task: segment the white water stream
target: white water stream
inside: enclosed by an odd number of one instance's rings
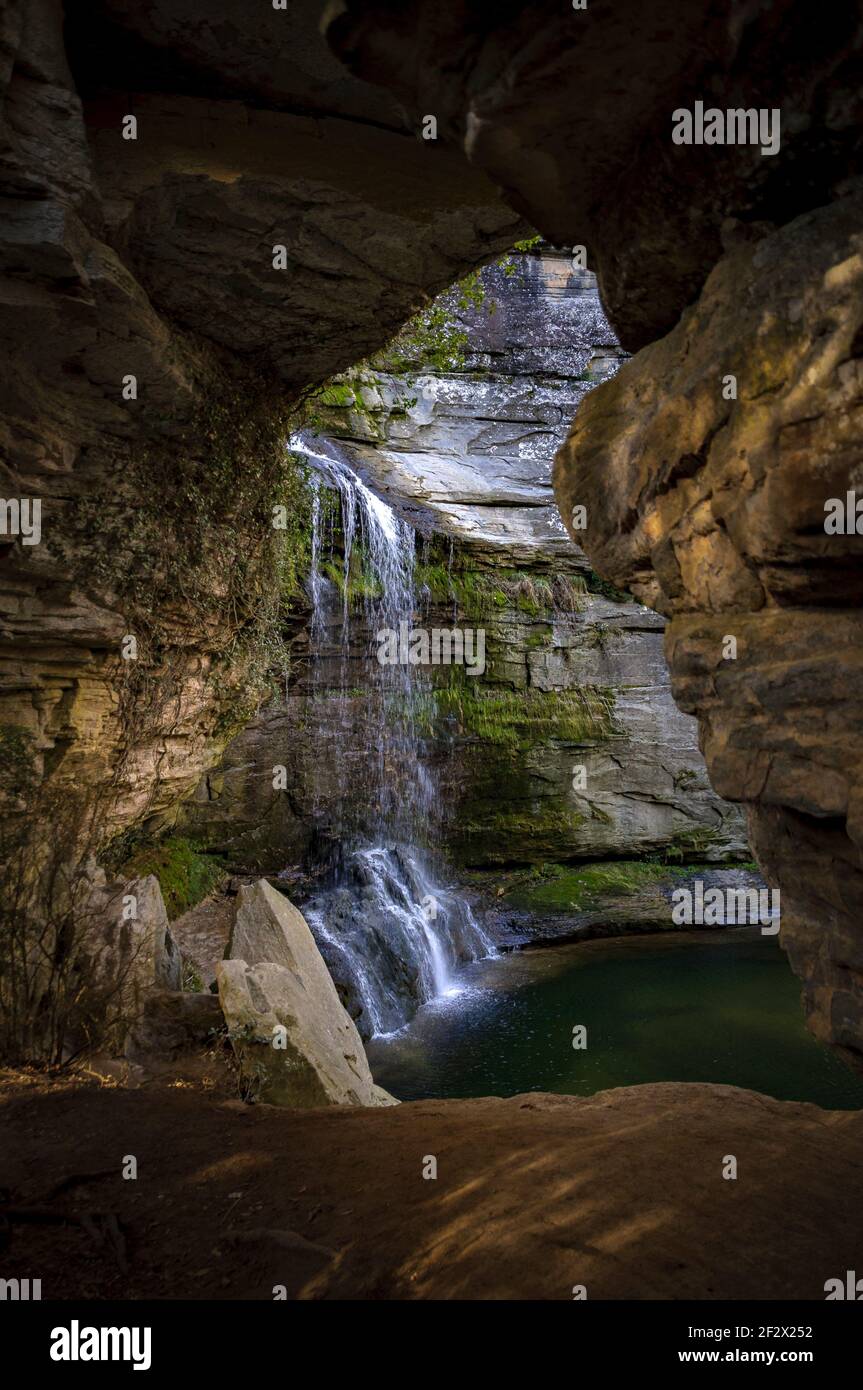
[[[408,663],[380,667],[371,648],[364,660],[367,687],[363,718],[372,718],[368,751],[367,813],[359,830],[355,819],[343,828],[338,874],[303,909],[329,967],[364,1035],[388,1034],[404,1025],[420,1005],[451,990],[458,965],[494,954],[494,947],[463,898],[444,884],[418,840],[434,821],[435,787],[423,760],[413,714],[414,700],[427,677]],[[415,531],[363,483],[335,441],[299,433],[290,439],[291,451],[304,456],[313,470],[313,538],[308,590],[313,607],[310,631],[312,664],[319,661],[335,621],[341,622],[341,649],[347,654],[352,638],[349,575],[361,563],[370,595],[364,601],[364,630],[398,629],[401,621],[412,623],[417,606],[414,588]],[[332,524],[324,536],[325,489],[337,494],[341,524],[341,550],[334,549]],[[326,578],[322,566],[341,565],[342,593]],[[332,719],[333,699],[320,700],[321,719]],[[345,804],[355,802],[360,791],[347,784],[342,790]]]

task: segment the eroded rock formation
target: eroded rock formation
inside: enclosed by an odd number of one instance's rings
[[[501,6],[347,0],[330,19],[328,43],[355,75],[348,79],[316,36],[317,5],[254,12],[239,1],[71,4],[17,0],[0,20],[0,76],[3,86],[0,336],[10,366],[0,394],[4,496],[42,501],[41,544],[4,534],[3,707],[6,796],[17,813],[34,778],[78,791],[112,832],[140,820],[163,824],[226,739],[249,681],[270,578],[267,512],[282,480],[276,462],[287,410],[302,389],[370,352],[423,298],[523,236],[521,215],[557,245],[585,245],[612,325],[627,351],[669,336],[586,401],[560,471],[564,510],[584,480],[598,491],[582,539],[598,571],[674,617],[667,646],[678,699],[697,716],[718,791],[748,803],[759,856],[784,889],[785,941],[805,982],[813,1026],[842,1046],[861,1052],[858,731],[850,694],[859,654],[857,538],[825,537],[819,504],[856,486],[858,198],[849,181],[861,174],[861,19],[855,7],[814,8],[800,0],[722,6],[700,0],[666,24],[647,6],[596,0],[583,12],[549,2]],[[674,145],[671,113],[700,100],[782,112],[781,146],[766,156],[756,144]],[[741,386],[732,410],[722,398],[722,364]],[[122,642],[140,638],[141,664],[123,662]],[[737,635],[737,661],[723,659],[719,640]],[[440,139],[414,139],[431,112]]]
[[[59,0],[5,6],[2,33],[3,123],[0,180],[3,208],[0,332],[6,365],[2,389],[3,497],[41,501],[41,542],[25,546],[14,532],[4,534],[2,723],[25,733],[33,774],[86,790],[114,781],[100,818],[118,830],[135,820],[165,818],[207,765],[242,707],[271,578],[270,507],[279,487],[286,410],[301,390],[379,345],[426,296],[517,237],[521,222],[460,153],[415,139],[385,95],[344,75],[316,33],[317,6],[251,15],[240,3],[198,7],[67,6],[66,24]],[[125,636],[138,639],[137,666],[122,657]],[[285,270],[274,268],[274,247],[284,246]]]
[[[721,255],[720,227],[725,218],[785,220],[829,200],[837,184],[861,165],[861,18],[854,5],[818,10],[801,0],[716,5],[712,0],[693,0],[667,17],[635,1],[593,0],[581,11],[546,0],[478,7],[465,0],[440,5],[427,0],[343,0],[328,26],[328,42],[353,72],[392,91],[412,115],[435,112],[441,134],[491,177],[532,224],[557,245],[586,245],[612,325],[626,350],[635,351],[671,328]],[[782,109],[780,151],[765,159],[758,144],[683,146],[671,142],[671,113],[700,99],[721,107]]]
[[[641,353],[582,407],[557,461],[557,493],[565,518],[578,503],[587,507],[587,546],[600,570],[673,619],[665,637],[674,693],[682,707],[700,718],[702,746],[716,790],[749,806],[751,833],[761,863],[782,889],[782,941],[803,981],[811,1025],[821,1037],[859,1051],[863,1022],[863,940],[860,936],[863,760],[857,690],[861,653],[861,536],[825,532],[826,504],[859,484],[862,380],[859,352],[863,310],[863,193],[851,190],[834,204],[729,250],[673,333]]]

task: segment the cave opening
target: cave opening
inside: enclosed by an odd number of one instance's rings
[[[861,18],[852,6],[826,16],[803,0],[676,6],[673,26],[643,3],[473,5],[459,0],[160,0],[7,0],[0,15],[0,863],[0,1298],[99,1300],[135,1299],[156,1325],[158,1303],[234,1299],[650,1299],[643,1335],[622,1339],[614,1308],[600,1350],[656,1348],[657,1301],[857,1298],[863,1049],[860,667],[861,169]],[[676,116],[711,109],[735,113],[718,144],[675,139]],[[182,1343],[196,1355],[213,1330],[186,1322]],[[268,1318],[265,1325],[284,1360],[284,1320]]]
[[[302,470],[307,536],[283,690],[229,746],[223,763],[187,812],[185,832],[228,863],[236,881],[262,873],[303,912],[343,1002],[366,1045],[375,1080],[402,1100],[554,1090],[587,1095],[611,1085],[687,1080],[743,1085],[782,1098],[857,1109],[863,1084],[805,1031],[793,976],[778,946],[779,896],[756,871],[742,816],[710,790],[693,722],[675,711],[661,647],[663,619],[599,578],[563,530],[550,486],[552,457],[582,399],[626,360],[602,311],[594,278],[571,252],[534,237],[450,290],[405,326],[386,350],[334,377],[312,394],[286,445]],[[574,1048],[563,1002],[590,1032],[591,1048]],[[196,937],[194,910],[173,927],[182,948]],[[207,982],[216,969],[211,950],[194,963]],[[500,1034],[532,1042],[499,1050]]]

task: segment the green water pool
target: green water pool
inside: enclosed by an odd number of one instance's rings
[[[784,1100],[809,1101],[829,1109],[863,1109],[863,1079],[809,1035],[803,1023],[799,985],[774,937],[763,937],[757,928],[715,933],[620,938],[513,953],[466,967],[456,982],[457,991],[430,1003],[397,1035],[372,1040],[367,1047],[375,1080],[399,1098],[506,1096],[534,1090],[586,1095],[612,1087],[660,1081],[715,1082],[750,1088]],[[573,1049],[573,1028],[587,1028],[587,1049]]]

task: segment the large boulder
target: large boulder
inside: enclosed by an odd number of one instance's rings
[[[128,1029],[137,1027],[152,995],[182,990],[182,959],[170,930],[167,912],[157,876],[151,874],[137,879],[107,881],[103,872],[95,867],[80,888],[81,904],[79,909],[80,957],[78,967],[88,984],[83,1011],[103,1011],[106,1024],[106,1041],[112,1046],[120,1046]]]
[[[313,972],[321,958],[309,928],[300,912],[281,894],[262,878],[253,884],[241,886],[237,895],[234,921],[225,953],[225,959],[241,959],[251,965],[266,963],[276,964],[299,973],[307,970]]]
[[[374,1084],[359,1033],[342,1004],[310,930],[301,914],[263,879],[239,891],[236,923],[228,947],[228,958],[217,966],[219,997],[247,1097],[271,1103],[300,1108],[342,1104],[371,1106],[397,1104],[393,1097]]]

